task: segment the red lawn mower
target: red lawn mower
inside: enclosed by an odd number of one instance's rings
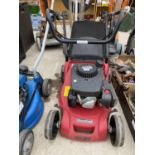
[[[114,106],[116,99],[115,92],[111,83],[111,76],[109,67],[108,62],[108,43],[112,41],[114,38],[122,21],[123,17],[121,15],[119,21],[114,30],[107,35],[107,26],[106,22],[84,21],[77,21],[73,23],[72,31],[70,39],[62,35],[56,30],[54,25],[54,21],[59,18],[60,14],[58,14],[52,10],[47,9],[46,11],[47,19],[54,37],[60,42],[68,46],[65,46],[64,51],[66,57],[66,61],[61,71],[61,80],[62,84],[60,89],[59,100],[59,105],[49,112],[48,116],[46,120],[45,129],[45,138],[51,140],[55,139],[57,135],[59,130],[62,136],[70,139],[82,141],[98,141],[105,140],[109,133],[111,141],[114,146],[122,146],[124,142],[124,138],[125,134],[122,120]],[[120,14],[124,13],[124,10],[119,11]]]

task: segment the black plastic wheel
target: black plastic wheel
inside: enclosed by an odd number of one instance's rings
[[[51,79],[44,79],[42,86],[42,96],[44,97],[48,97],[51,93],[52,82]]]
[[[120,116],[116,114],[118,113],[117,112],[113,113],[115,112],[111,113],[109,117],[110,117],[109,120],[110,118],[109,123],[109,131],[111,142],[113,146],[123,146],[125,137],[125,132],[122,120]]]
[[[61,82],[64,83],[64,65],[62,65],[61,70]]]
[[[32,130],[30,129],[24,129],[24,130],[20,132],[19,139],[19,155],[30,155],[31,151],[33,147],[34,139],[34,135]]]
[[[45,125],[44,135],[46,139],[53,140],[55,139],[58,133],[60,124],[60,114],[59,110],[55,109],[56,110],[51,110],[48,114]]]

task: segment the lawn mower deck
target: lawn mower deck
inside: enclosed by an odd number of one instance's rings
[[[104,140],[108,137],[109,129],[109,115],[114,112],[112,108],[116,98],[111,98],[110,92],[111,88],[109,84],[102,81],[109,81],[109,69],[108,64],[103,62],[99,61],[98,63],[94,61],[82,61],[68,60],[65,64],[61,74],[62,78],[62,84],[60,90],[59,99],[59,103],[58,107],[54,110],[50,111],[46,121],[45,130],[45,137],[49,139],[54,139],[56,136],[60,126],[60,134],[64,137],[75,140],[82,141],[100,141]],[[79,66],[89,67],[85,69],[87,69],[91,66],[98,66],[98,73],[101,77],[101,81],[95,79],[94,84],[92,82],[92,90],[86,89],[83,87],[79,87],[83,81],[77,77],[73,76],[75,68]],[[83,101],[89,99],[89,101],[85,101],[85,103],[80,104],[76,96],[75,100],[75,94],[71,95],[72,91],[77,92],[78,95],[82,95]],[[88,71],[87,73],[87,77],[84,77],[84,73],[82,76],[83,80],[86,80],[86,84],[88,85],[88,81],[99,75],[95,74],[89,74],[90,77],[88,77]],[[78,85],[79,91],[76,87],[74,91],[73,83],[76,79],[76,83],[79,82]],[[93,85],[101,85],[100,89],[99,89],[93,88]],[[95,98],[92,96],[96,96],[97,99],[93,102],[91,101]],[[51,127],[52,131],[48,128]],[[90,95],[90,98],[87,96]],[[99,66],[99,62],[100,62],[100,66]],[[102,75],[99,74],[102,73]]]
[[[93,64],[94,66],[94,62],[83,62],[73,61],[69,61],[65,63],[64,72],[64,83],[63,83],[60,91],[59,102],[60,108],[63,109],[62,112],[63,113],[61,123],[61,127],[60,132],[62,136],[72,139],[86,141],[96,141],[106,139],[108,130],[107,129],[108,127],[107,122],[109,113],[111,110],[111,108],[102,107],[97,104],[93,109],[88,109],[84,108],[77,104],[78,105],[74,108],[70,107],[68,102],[68,98],[69,92],[72,86],[72,81],[71,79],[73,66],[81,64],[85,64],[85,65],[89,64]],[[103,77],[105,77],[104,74]],[[89,78],[85,79],[88,80],[88,79]]]
[[[41,90],[41,85],[43,81],[42,77],[38,74],[37,73],[34,77],[28,78],[29,77],[25,74],[21,74],[21,72],[19,77],[22,84],[20,90],[26,89],[24,91],[25,94],[26,92],[25,98],[25,102],[21,101],[20,105],[21,104],[23,104],[23,108],[20,115],[19,120],[20,118],[19,124],[20,122],[20,130],[26,129],[29,128],[29,129],[34,127],[40,119],[42,115],[44,108],[43,101],[40,94]]]
[[[42,97],[46,98],[47,97],[50,95],[51,91],[51,80],[49,79],[45,79],[43,80],[42,76],[37,72],[35,72],[29,71],[27,66],[20,66],[19,77],[19,131],[23,130],[24,129],[30,129],[34,127],[37,124],[41,117],[43,113],[44,109],[44,105]]]

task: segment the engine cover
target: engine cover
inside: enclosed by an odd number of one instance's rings
[[[94,64],[74,64],[72,68],[71,75],[71,87],[74,92],[84,97],[93,96],[98,96],[101,92],[101,90],[103,82],[103,78],[104,74],[103,73],[103,69],[101,68],[96,67],[96,65]]]

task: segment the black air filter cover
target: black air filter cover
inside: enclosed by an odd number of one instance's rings
[[[97,96],[101,93],[103,81],[104,77],[103,70],[102,68],[98,68],[94,65],[96,64],[74,64],[72,68],[71,75],[71,87],[72,89],[75,93],[80,95],[84,97],[93,96]]]
[[[98,71],[96,66],[93,64],[81,64],[77,66],[77,74],[81,76],[82,77],[87,78],[91,78],[97,75]]]

